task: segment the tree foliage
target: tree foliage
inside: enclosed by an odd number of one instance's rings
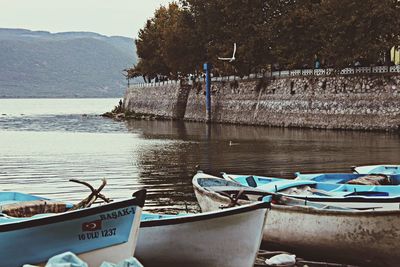
[[[343,67],[347,66],[356,60],[364,61],[364,64],[376,63],[382,60],[382,53],[389,51],[392,46],[399,44],[399,36],[400,14],[399,1],[387,0],[376,1],[372,0],[332,0],[328,1],[323,1],[317,18],[319,34],[322,43],[320,53],[334,66]]]
[[[233,0],[182,0],[156,10],[154,15],[140,31],[136,41],[137,51],[140,60],[134,71],[150,77],[161,75],[175,78],[200,72],[203,62],[213,63],[215,71],[221,74],[234,74],[244,75],[276,63],[286,68],[313,66],[316,59],[334,67],[343,67],[358,61],[368,64],[375,63],[382,58],[382,54],[393,46],[400,44],[399,35],[400,11],[398,0]],[[217,57],[231,57],[233,50],[233,43],[237,44],[236,60],[230,63],[219,61]]]

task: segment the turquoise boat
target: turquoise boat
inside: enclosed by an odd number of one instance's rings
[[[353,167],[352,169],[354,173],[361,174],[377,174],[396,175],[396,174],[400,175],[400,165],[369,165],[367,166],[363,166]]]
[[[400,174],[369,174],[347,173],[318,173],[304,174],[296,171],[295,176],[296,176],[295,180],[309,180],[324,183],[344,184],[348,184],[352,183],[357,184],[356,181],[360,181],[359,185],[363,185],[363,180],[368,183],[368,181],[372,182],[376,181],[375,185],[397,186],[400,185]]]
[[[72,205],[18,192],[0,192],[0,250],[1,266],[14,267],[21,266],[25,264],[42,264],[55,255],[68,251],[74,253],[91,266],[99,266],[104,261],[117,262],[132,256],[136,245],[141,213],[146,194],[145,189],[134,193],[130,199],[77,210],[69,210]]]
[[[252,190],[279,194],[303,200],[349,208],[364,209],[399,209],[400,205],[400,187],[391,185],[367,186],[368,185],[346,184],[342,182],[361,177],[366,175],[352,174],[308,174],[300,176],[302,178],[293,180],[280,178],[251,175],[238,175],[222,173],[224,179],[233,181],[240,184],[248,187]]]

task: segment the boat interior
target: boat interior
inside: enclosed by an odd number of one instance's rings
[[[305,206],[312,207],[317,209],[344,210],[353,210],[353,209],[322,204],[300,199],[291,198],[278,193],[278,194],[256,189],[257,188],[250,188],[246,186],[242,186],[234,182],[228,181],[223,179],[215,178],[198,178],[197,181],[199,185],[205,189],[229,198],[234,201],[240,200],[257,201],[271,202],[272,204],[290,206]]]
[[[22,218],[26,218],[47,216],[53,213],[59,213],[64,212],[71,208],[73,204],[68,204],[63,202],[55,201],[40,197],[32,195],[15,192],[2,192],[0,195],[0,220],[4,222],[11,219]]]
[[[370,185],[400,185],[400,175],[396,174],[397,175],[377,174],[362,174],[340,173],[335,173],[313,174],[306,174],[296,173],[297,177],[296,179],[303,180],[312,180],[318,182],[324,182],[344,184],[351,183],[355,184]]]
[[[297,180],[283,179],[255,176],[233,176],[234,180],[243,185],[246,185],[259,190],[276,193],[280,193],[290,195],[312,196],[331,197],[350,197],[354,196],[377,197],[400,197],[400,187],[391,185],[377,185],[375,184],[369,185],[353,183],[342,183],[322,182],[318,182],[314,180]],[[355,179],[367,179],[364,177],[371,177],[371,179],[377,178],[378,179],[386,179],[382,176],[370,175],[357,175]]]

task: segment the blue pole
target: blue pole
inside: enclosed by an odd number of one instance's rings
[[[211,77],[210,73],[211,69],[211,64],[207,63],[205,63],[203,67],[205,72],[206,72],[206,121],[209,122],[211,121]]]

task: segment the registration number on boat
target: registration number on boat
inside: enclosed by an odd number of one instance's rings
[[[89,232],[81,234],[78,235],[78,239],[81,240],[87,240],[96,239],[100,237],[106,237],[115,236],[116,234],[116,228],[109,228],[111,229],[100,230],[102,231]]]

